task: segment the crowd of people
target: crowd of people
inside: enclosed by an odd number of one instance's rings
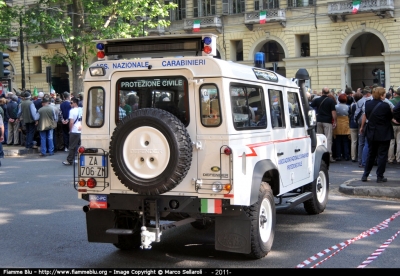
[[[4,158],[3,146],[21,146],[29,149],[40,148],[40,157],[52,156],[56,151],[64,151],[68,152],[67,160],[62,162],[65,165],[73,165],[75,154],[80,143],[80,135],[82,115],[82,109],[83,93],[79,93],[78,97],[73,97],[67,91],[60,95],[55,93],[46,94],[40,91],[36,96],[32,96],[30,90],[24,90],[21,92],[10,92],[0,95],[0,158]]]
[[[310,106],[316,110],[317,118],[317,133],[324,134],[327,138],[327,145],[330,155],[330,162],[343,161],[347,161],[358,162],[358,167],[365,169],[361,181],[367,181],[373,166],[377,166],[376,174],[378,183],[388,181],[384,174],[387,164],[400,164],[400,118],[393,115],[398,110],[400,110],[400,87],[395,91],[392,87],[387,93],[384,87],[376,85],[359,88],[355,91],[349,86],[343,91],[336,91],[327,87],[323,88],[321,93],[308,91],[307,94],[309,100]]]

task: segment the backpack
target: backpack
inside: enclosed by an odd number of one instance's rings
[[[393,118],[398,122],[400,122],[400,101],[393,109]]]
[[[362,120],[362,116],[364,113],[363,108],[365,104],[365,102],[364,102],[360,109],[360,111],[357,115],[357,116],[354,117],[355,122],[360,126],[361,126]]]

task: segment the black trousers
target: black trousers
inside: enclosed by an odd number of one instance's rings
[[[377,167],[376,174],[378,178],[380,178],[384,177],[384,175],[388,158],[388,152],[390,144],[390,140],[386,141],[378,141],[368,140],[368,144],[369,148],[365,167],[363,175],[368,177],[373,167],[376,158],[377,162]]]

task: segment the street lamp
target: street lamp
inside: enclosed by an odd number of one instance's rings
[[[142,22],[142,34],[143,38],[144,36],[145,32],[144,34],[145,21],[148,20],[148,17],[144,16],[136,16],[136,20]]]

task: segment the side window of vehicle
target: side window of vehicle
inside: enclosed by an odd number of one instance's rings
[[[200,113],[202,124],[207,127],[215,127],[220,125],[222,121],[220,105],[219,98],[219,92],[217,87],[213,84],[205,84],[200,87],[200,96],[201,102]]]
[[[299,127],[304,127],[304,123],[300,105],[300,102],[298,93],[292,92],[288,92],[289,111],[290,119],[290,125],[292,128]]]
[[[263,128],[267,127],[267,115],[265,111],[265,107],[263,93],[262,89],[260,87],[252,86],[244,84],[232,84],[230,88],[231,105],[232,109],[232,115],[235,129]]]
[[[88,92],[88,98],[86,112],[86,124],[90,127],[102,127],[104,123],[104,106],[105,102],[104,100],[105,96],[105,92],[103,88],[97,87],[93,87],[95,88],[91,88]]]
[[[284,111],[283,105],[282,92],[277,90],[269,89],[269,98],[271,117],[271,123],[273,128],[281,128],[286,126],[285,122]]]

